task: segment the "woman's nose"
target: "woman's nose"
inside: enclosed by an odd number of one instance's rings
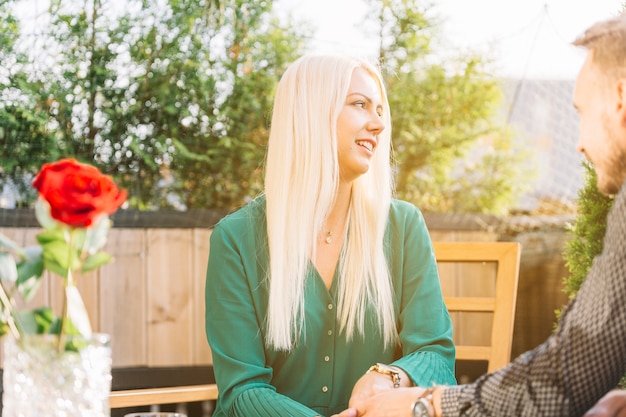
[[[368,123],[367,128],[369,131],[376,133],[374,134],[378,134],[381,132],[385,129],[385,125],[381,118],[378,114],[374,114],[370,119]]]

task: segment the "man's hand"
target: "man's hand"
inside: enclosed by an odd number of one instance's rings
[[[584,415],[584,417],[626,417],[626,390],[617,390],[617,389],[609,392],[602,398],[589,410]]]
[[[411,404],[424,392],[424,388],[414,387],[409,388],[402,388],[382,390],[371,396],[360,404],[357,410],[358,417],[409,417],[411,414]],[[339,414],[339,417],[349,417],[351,414]]]

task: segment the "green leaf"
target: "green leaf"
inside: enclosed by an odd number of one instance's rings
[[[87,233],[85,228],[73,228],[69,230],[70,235],[70,240],[74,248],[82,248],[86,245]]]
[[[16,314],[23,330],[27,334],[42,334],[49,333],[53,325],[58,319],[51,308],[47,307],[42,307],[37,309],[21,311]]]
[[[1,338],[7,334],[8,334],[9,330],[9,326],[8,325],[4,320],[0,321],[0,338]]]
[[[66,277],[69,265],[69,255],[70,247],[64,242],[54,241],[43,245],[44,250],[43,253],[44,267],[59,276]],[[76,259],[77,255],[72,258]]]
[[[38,234],[36,238],[39,244],[44,245],[53,242],[60,241],[65,243],[66,241],[64,233],[64,230],[60,228],[49,230],[45,230]]]
[[[36,200],[35,206],[35,215],[38,221],[42,227],[46,230],[51,230],[57,228],[60,223],[53,219],[50,214],[50,207],[48,202],[41,197]]]
[[[20,254],[22,250],[20,246],[15,242],[4,235],[0,233],[0,248],[6,248],[11,251],[14,251]]]
[[[43,251],[43,255],[44,267],[54,273],[63,277],[66,277],[68,269],[75,269],[79,266],[78,250],[70,248],[64,237],[63,229],[56,229],[55,230],[45,231],[37,235],[37,241],[41,244]]]
[[[16,264],[15,259],[12,255],[6,252],[0,252],[0,279],[4,281],[15,282],[18,278],[18,273]]]
[[[105,252],[101,251],[93,255],[87,257],[84,261],[81,268],[81,272],[88,272],[97,268],[111,261],[112,260],[112,256]]]
[[[42,275],[41,273],[38,275],[34,274],[29,276],[25,279],[19,279],[17,288],[22,297],[25,302],[30,302],[39,289],[42,281]]]
[[[91,255],[103,248],[107,240],[107,235],[112,223],[108,216],[102,215],[95,224],[86,231],[85,241],[82,249]]]
[[[24,296],[21,287],[26,285],[26,288],[33,286],[26,283],[33,279],[38,280],[40,279],[43,273],[43,248],[40,246],[33,246],[25,248],[24,252],[25,258],[17,266],[18,275],[17,280],[17,286],[23,296]]]
[[[32,246],[25,249],[25,253],[26,257],[24,261],[20,262],[17,266],[18,276],[16,284],[17,289],[25,302],[30,301],[37,291],[40,285],[44,269],[43,252],[43,248],[40,246]]]

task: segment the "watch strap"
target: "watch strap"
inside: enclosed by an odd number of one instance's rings
[[[390,376],[392,380],[394,388],[399,388],[401,379],[399,372],[393,368],[387,365],[380,363],[376,363],[378,364],[372,366],[368,369],[368,373],[373,371],[382,374]]]

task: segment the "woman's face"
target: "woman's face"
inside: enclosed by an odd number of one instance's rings
[[[351,182],[368,171],[372,157],[376,149],[377,143],[377,135],[384,130],[385,126],[381,118],[383,111],[381,93],[375,80],[365,69],[357,68],[353,71],[347,96],[337,121],[338,159],[340,170],[341,182]]]

